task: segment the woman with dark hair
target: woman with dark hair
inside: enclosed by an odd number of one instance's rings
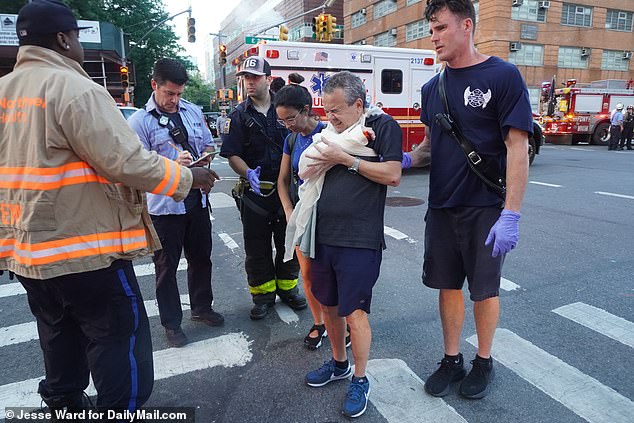
[[[290,73],[289,78],[289,84],[283,87],[276,93],[275,100],[276,112],[280,122],[284,124],[291,132],[285,140],[282,160],[277,184],[279,196],[288,222],[298,200],[298,188],[302,182],[298,175],[299,160],[303,151],[312,144],[313,136],[326,127],[312,111],[312,97],[306,88],[300,85],[304,78],[296,73]],[[321,346],[323,338],[327,335],[325,327],[323,314],[320,305],[313,295],[311,290],[310,259],[302,254],[296,246],[296,252],[300,266],[304,287],[305,294],[314,319],[314,323],[304,341],[307,348],[314,350]],[[345,344],[350,344],[348,336]]]

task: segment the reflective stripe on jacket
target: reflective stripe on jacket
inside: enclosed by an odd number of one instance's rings
[[[14,71],[0,79],[0,268],[29,278],[44,279],[105,268],[118,259],[133,259],[161,247],[147,210],[144,192],[169,195],[178,200],[183,199],[189,191],[192,183],[191,171],[170,160],[145,150],[116,107],[113,99],[103,87],[93,82],[78,63],[49,49],[33,46],[21,46]]]

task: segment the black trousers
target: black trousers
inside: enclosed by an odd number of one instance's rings
[[[622,148],[627,145],[627,148],[630,149],[632,148],[632,140],[634,129],[634,127],[626,126],[625,126],[622,131],[620,143],[620,147]]]
[[[176,275],[179,261],[183,250],[187,261],[187,281],[192,314],[198,314],[209,311],[213,300],[211,279],[212,275],[211,251],[212,253],[211,224],[208,208],[198,206],[182,215],[152,215],[152,220],[162,245],[163,249],[155,252],[153,259],[156,270],[156,293],[161,323],[166,329],[180,329],[182,318],[182,310]]]
[[[609,146],[609,150],[615,150],[617,147],[619,143],[621,136],[621,130],[620,126],[616,125],[611,125],[610,130]]]
[[[254,303],[273,303],[277,293],[283,296],[292,293],[298,293],[297,282],[299,270],[299,265],[296,257],[284,263],[286,221],[281,209],[281,204],[277,192],[265,198],[245,190],[244,196],[247,198],[242,200],[241,213],[245,250],[245,269],[247,274],[248,282]],[[273,258],[272,239],[275,246],[276,254]]]
[[[150,396],[153,386],[153,360],[149,323],[131,261],[119,260],[106,269],[62,276],[46,280],[38,280],[17,276],[27,293],[30,308],[36,319],[46,372],[46,378],[40,385],[39,393],[49,402],[64,406],[60,399],[76,397],[86,389],[91,373],[98,394],[96,407],[133,410],[142,406]]]

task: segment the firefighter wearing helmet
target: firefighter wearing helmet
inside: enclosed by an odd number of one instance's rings
[[[623,128],[624,116],[622,112],[624,107],[623,104],[620,103],[616,105],[616,112],[612,115],[610,123],[611,123],[610,130],[609,146],[608,150],[617,150],[621,137]]]

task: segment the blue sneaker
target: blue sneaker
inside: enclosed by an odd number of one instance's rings
[[[361,416],[366,411],[370,388],[369,380],[365,377],[359,378],[353,377],[348,389],[347,395],[343,407],[342,413],[347,417],[353,418]]]
[[[350,365],[345,369],[341,369],[335,366],[335,362],[333,358],[329,361],[325,361],[323,365],[318,369],[310,372],[306,374],[305,380],[307,384],[312,387],[320,387],[325,385],[332,381],[344,379],[348,378],[352,372]]]

